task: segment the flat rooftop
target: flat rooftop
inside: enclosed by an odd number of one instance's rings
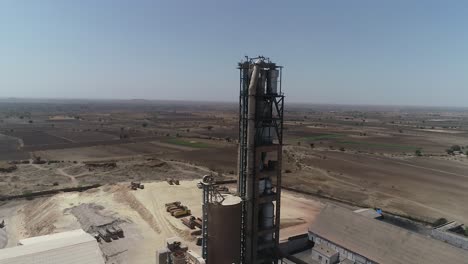
[[[314,234],[346,249],[361,255],[369,259],[379,263],[396,264],[417,264],[421,263],[428,264],[452,264],[467,263],[468,255],[468,251],[457,248],[443,242],[397,227],[393,225],[364,216],[347,209],[334,205],[329,204],[324,207],[320,213],[311,223],[309,230],[309,234]]]
[[[43,236],[30,238],[21,240],[20,245],[15,247],[2,249],[0,251],[0,264],[22,264],[26,263],[43,264],[80,264],[84,263],[89,264],[104,264],[102,253],[96,241],[92,236],[80,229],[72,231]]]

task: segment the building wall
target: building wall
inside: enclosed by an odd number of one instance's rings
[[[433,230],[432,231],[431,236],[436,239],[440,240],[452,245],[463,249],[468,250],[468,238],[463,237],[455,234],[451,234],[451,233],[435,229]]]
[[[279,245],[280,250],[283,255],[288,255],[292,254],[309,249],[312,247],[312,243],[309,241],[308,234],[304,234],[292,237],[289,237],[287,241],[282,241]]]
[[[356,264],[376,264],[378,263],[373,261],[369,259],[368,259],[363,256],[349,250],[334,243],[311,232],[309,232],[309,239],[315,243],[318,244],[322,244],[326,245],[340,253],[339,254],[339,260],[342,261],[346,258],[352,260],[356,262]]]
[[[338,263],[339,257],[339,253],[335,254],[331,257],[330,258],[313,249],[312,250],[312,259],[313,259],[317,261],[321,264],[334,264]]]

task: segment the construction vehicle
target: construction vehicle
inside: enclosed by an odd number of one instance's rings
[[[185,218],[181,219],[182,223],[191,229],[195,229],[197,227],[201,229],[202,225],[202,220],[199,218],[193,217],[195,216],[190,216],[189,218]]]
[[[101,236],[102,240],[104,240],[105,242],[109,242],[108,243],[112,241],[112,240],[107,231],[102,229],[99,229],[98,232],[100,238]]]
[[[193,220],[192,222],[192,218],[193,218],[195,217],[192,217],[188,218],[182,218],[181,221],[183,224],[191,229],[195,229],[195,224]]]
[[[166,181],[167,181],[169,185],[173,185],[174,184],[174,180],[170,178],[167,178]]]
[[[201,246],[202,244],[202,237],[197,237],[196,240],[196,245]]]
[[[132,190],[143,189],[144,189],[144,185],[139,182],[131,182],[131,185],[130,186]]]
[[[191,210],[190,210],[185,206],[183,206],[175,210],[171,211],[171,215],[177,218],[190,215],[191,214]]]
[[[181,202],[179,201],[174,201],[176,202],[166,203],[165,205],[166,209],[167,207],[173,205],[180,206]]]
[[[112,239],[116,240],[116,239],[125,237],[124,236],[123,234],[123,230],[120,227],[116,226],[108,226],[106,229],[107,232],[111,235]]]
[[[173,211],[181,208],[181,206],[179,205],[172,205],[167,207],[166,206],[166,210],[167,212],[171,212]]]
[[[181,217],[186,216],[191,214],[191,212],[187,207],[182,205],[179,201],[174,202],[165,204],[166,208],[166,211],[170,213],[172,216],[177,217]]]
[[[119,237],[122,238],[124,237],[124,233],[122,229],[118,226],[114,226],[116,225],[112,226],[113,228],[116,232]]]
[[[198,218],[193,217],[193,221],[196,227],[200,228],[201,230],[202,226],[202,219],[198,217]]]
[[[110,238],[113,240],[118,240],[119,238],[119,237],[116,232],[115,232],[110,228],[112,227],[106,227],[105,230]]]

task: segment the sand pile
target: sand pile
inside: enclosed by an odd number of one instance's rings
[[[25,225],[26,233],[26,237],[30,237],[50,234],[54,232],[55,228],[56,228],[54,224],[57,220],[62,215],[58,208],[57,204],[54,197],[45,198],[37,199],[30,201],[25,205],[23,209],[24,219],[27,219],[27,224]]]

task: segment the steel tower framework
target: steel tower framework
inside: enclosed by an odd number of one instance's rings
[[[247,58],[239,63],[240,77],[239,117],[238,195],[242,198],[241,258],[243,264],[272,263],[277,263],[279,258],[278,253],[280,217],[281,175],[283,134],[284,97],[281,86],[282,68],[264,57]]]

